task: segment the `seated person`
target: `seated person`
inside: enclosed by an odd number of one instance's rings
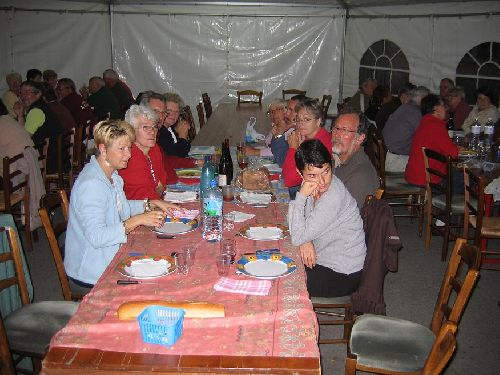
[[[258,149],[250,146],[246,146],[245,151],[246,155],[257,156],[272,157],[273,155],[270,145],[273,137],[284,134],[288,130],[290,126],[285,120],[285,108],[286,110],[285,102],[281,100],[273,100],[269,105],[267,114],[271,117],[270,118],[272,128],[268,135],[266,136],[265,143],[267,147],[263,149]]]
[[[172,155],[182,157],[187,157],[191,147],[188,134],[191,125],[185,119],[180,116],[181,110],[184,106],[182,99],[178,94],[172,93],[167,93],[164,95],[165,101],[165,114],[160,125],[158,137],[158,143],[163,150],[168,155]]]
[[[296,165],[302,176],[303,182],[294,201],[290,201],[288,216],[292,245],[300,246],[301,259],[306,267],[307,281],[307,288],[310,296],[319,297],[329,297],[349,295],[356,290],[360,282],[366,251],[365,237],[363,229],[363,224],[357,204],[339,179],[333,175],[332,157],[327,148],[318,140],[306,140],[300,145],[295,154]]]
[[[295,111],[297,115],[296,130],[293,131],[288,138],[288,142],[289,146],[283,166],[283,176],[285,186],[289,188],[290,199],[294,199],[296,193],[302,181],[302,178],[297,170],[295,162],[295,152],[302,142],[309,139],[318,139],[326,146],[331,155],[331,134],[323,128],[323,112],[322,107],[318,100],[314,99],[307,99],[295,106]]]
[[[375,120],[377,127],[380,131],[382,131],[390,115],[396,111],[402,104],[408,103],[409,99],[409,93],[415,86],[408,82],[401,87],[398,91],[398,95],[399,96],[395,97],[385,98],[382,105],[380,109],[376,115]]]
[[[59,102],[69,110],[75,121],[78,126],[84,126],[88,124],[92,127],[98,122],[90,107],[77,92],[74,81],[68,78],[62,78],[58,80],[56,87],[56,92]]]
[[[448,118],[451,118],[453,122],[454,130],[462,130],[462,126],[465,120],[468,116],[471,111],[471,109],[465,100],[465,93],[462,87],[456,86],[450,90],[447,98],[448,106]]]
[[[116,98],[110,90],[105,85],[105,81],[100,77],[94,76],[89,79],[88,91],[89,93],[87,100],[92,109],[95,116],[98,120],[113,119],[120,119],[120,107]]]
[[[161,199],[166,186],[167,176],[165,171],[161,148],[156,143],[156,137],[158,130],[157,121],[157,117],[154,111],[145,106],[139,106],[134,104],[128,110],[125,115],[125,120],[134,128],[135,134],[135,141],[132,145],[131,150],[131,155],[127,167],[122,169],[118,172],[124,181],[124,191],[127,199]]]
[[[131,155],[130,149],[135,137],[133,128],[125,121],[102,121],[94,127],[94,136],[97,156],[93,156],[80,173],[71,192],[69,216],[66,238],[64,266],[71,281],[81,287],[90,289],[97,281],[117,252],[121,244],[125,243],[130,232],[140,225],[159,227],[164,223],[165,217],[178,207],[160,200],[127,200],[123,190],[123,181],[116,171],[125,168]]]
[[[470,133],[472,124],[475,122],[476,118],[481,126],[481,132],[484,132],[484,126],[489,119],[492,119],[493,123],[496,123],[499,117],[499,111],[493,103],[496,103],[497,98],[493,90],[485,87],[477,89],[477,100],[476,104],[472,109],[468,116],[464,121],[462,128],[466,133]]]
[[[421,102],[421,111],[423,116],[419,126],[416,131],[413,139],[408,163],[405,172],[405,178],[408,183],[422,187],[426,185],[426,179],[424,161],[422,149],[423,147],[431,149],[445,155],[449,155],[453,158],[457,158],[459,150],[457,145],[454,144],[449,137],[445,123],[446,111],[443,100],[439,95],[430,94],[423,98]],[[431,159],[429,166],[446,174],[446,166]],[[457,178],[457,184],[455,192],[463,192],[463,171],[460,170],[458,174],[462,178]],[[434,183],[440,183],[436,176],[433,175]]]

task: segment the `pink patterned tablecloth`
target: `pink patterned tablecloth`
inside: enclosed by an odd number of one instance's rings
[[[148,228],[142,227],[130,234],[127,244],[123,245],[92,291],[83,300],[77,312],[68,325],[52,338],[51,347],[89,348],[110,351],[138,353],[197,355],[302,357],[320,358],[317,342],[318,326],[306,288],[304,269],[300,261],[297,248],[291,245],[289,238],[277,241],[254,241],[235,235],[242,226],[251,223],[286,223],[285,214],[288,206],[281,204],[272,204],[266,209],[225,203],[225,212],[235,210],[257,214],[254,219],[238,224],[232,232],[224,232],[224,237],[235,237],[238,254],[269,248],[279,248],[283,254],[297,261],[297,271],[287,276],[273,280],[268,296],[255,296],[214,291],[213,286],[219,279],[214,260],[219,251],[219,243],[208,243],[202,239],[200,227],[195,231],[170,240],[159,240]],[[225,318],[199,319],[185,319],[182,337],[170,347],[143,343],[137,321],[119,321],[116,310],[122,303],[133,300],[146,300],[150,299],[181,301],[201,301],[225,304]],[[116,264],[130,253],[169,255],[188,243],[198,245],[195,263],[187,277],[175,273],[149,281],[158,284],[117,285],[116,281],[125,277],[116,271]],[[236,275],[233,265],[229,277],[239,279],[247,276]],[[185,208],[196,208],[192,203]]]

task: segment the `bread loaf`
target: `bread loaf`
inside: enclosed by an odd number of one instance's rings
[[[259,191],[266,190],[270,189],[269,175],[269,171],[264,167],[260,167],[258,168],[248,168],[242,171],[238,176],[236,182],[236,186],[240,187],[247,190],[254,191]]]
[[[151,305],[157,305],[174,308],[180,308],[185,310],[185,318],[212,318],[223,317],[225,316],[224,305],[204,302],[195,302],[179,301],[181,302],[158,300],[145,300],[143,301],[131,301],[121,304],[117,311],[119,320],[130,320],[134,319],[147,307]]]

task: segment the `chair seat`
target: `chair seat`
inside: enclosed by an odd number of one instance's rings
[[[461,213],[463,214],[464,209],[464,205],[465,199],[463,194],[455,194],[452,196],[451,209],[452,213]],[[445,210],[446,206],[446,197],[443,195],[437,195],[437,196],[433,194],[432,203],[433,205],[441,210]]]
[[[313,305],[334,305],[332,304],[339,305],[350,304],[351,302],[351,297],[352,296],[348,295],[347,296],[335,297],[311,297],[311,302],[312,300]]]
[[[351,352],[356,355],[358,364],[365,366],[399,372],[418,372],[422,369],[435,340],[433,332],[426,327],[406,320],[370,314],[366,314],[357,318],[352,329],[350,344]]]
[[[5,327],[11,350],[20,352],[33,353],[43,356],[49,343],[54,334],[64,327],[77,310],[79,304],[75,302],[61,301],[45,301],[41,302],[28,304],[8,315],[4,321]]]
[[[24,194],[14,193],[10,195],[11,199],[11,206],[16,204],[20,202],[24,199]],[[4,211],[5,209],[5,201],[4,192],[2,191],[0,191],[0,211]]]
[[[483,222],[481,230],[481,235],[485,237],[494,238],[500,238],[500,217],[483,217]],[[470,223],[475,229],[476,225],[476,216],[470,215],[469,220]]]
[[[385,179],[386,195],[391,194],[395,192],[409,194],[413,193],[414,194],[420,194],[420,188],[416,186],[409,185],[405,179],[403,174],[388,174]]]

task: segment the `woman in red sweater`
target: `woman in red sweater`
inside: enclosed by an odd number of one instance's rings
[[[419,186],[426,186],[426,181],[424,159],[422,149],[423,147],[431,149],[445,155],[449,155],[453,158],[457,158],[459,150],[457,146],[449,138],[445,122],[446,110],[443,102],[441,98],[434,94],[429,94],[421,100],[421,111],[423,116],[413,138],[409,158],[405,172],[405,178],[408,183]],[[445,173],[447,169],[445,165],[434,160],[430,160],[430,167]],[[434,184],[441,182],[437,176],[432,176]],[[463,187],[463,176],[461,186]]]
[[[296,150],[304,140],[313,139],[317,139],[322,142],[330,153],[332,153],[331,134],[322,127],[323,117],[322,105],[315,99],[307,99],[295,106],[295,112],[297,113],[296,130],[292,132],[288,138],[288,142],[289,148],[284,161],[282,175],[283,173],[284,183],[289,189],[290,198],[294,199],[297,192],[302,182],[302,178],[297,169],[295,161],[295,154]]]

